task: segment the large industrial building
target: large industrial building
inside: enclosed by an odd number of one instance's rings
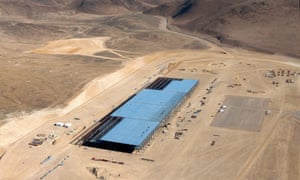
[[[130,98],[110,113],[100,120],[100,124],[97,126],[85,137],[83,145],[125,152],[130,152],[141,149],[145,143],[149,140],[157,128],[159,128],[160,124],[164,122],[170,114],[196,86],[199,82],[196,80],[166,78],[160,77],[144,89]]]

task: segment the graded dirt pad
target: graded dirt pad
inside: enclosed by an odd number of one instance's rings
[[[77,54],[90,56],[93,55],[98,52],[107,50],[105,46],[105,41],[109,40],[109,38],[107,37],[97,37],[95,38],[89,38],[73,39],[59,40],[50,42],[45,46],[34,50],[31,52],[42,54]]]
[[[227,108],[224,108],[224,112],[218,112],[214,120],[211,125],[213,126],[227,128],[242,130],[253,131],[259,131],[267,109],[267,105],[269,100],[264,98],[245,97],[233,96],[227,96],[223,104]]]
[[[120,61],[128,59],[124,56],[106,47],[105,44],[110,38],[108,37],[95,37],[93,38],[88,38],[72,39],[68,39],[53,41],[49,42],[46,46],[28,52],[28,53],[47,54],[68,55],[76,55],[87,56],[103,58],[109,60],[115,60]],[[99,55],[99,52],[106,52],[106,51],[112,53],[118,57],[111,57],[111,55],[105,56],[105,54],[102,56]]]

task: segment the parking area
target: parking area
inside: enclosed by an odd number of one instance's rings
[[[268,105],[269,99],[265,98],[250,97],[236,96],[227,96],[222,106],[226,107],[218,112],[210,126],[212,126],[227,128],[250,131],[260,131],[261,125],[265,115],[266,110]]]

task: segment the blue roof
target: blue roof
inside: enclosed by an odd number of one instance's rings
[[[170,91],[183,92],[188,93],[198,82],[197,80],[193,80],[186,79],[182,80],[174,80],[170,82],[171,83],[162,90],[164,91]]]
[[[140,104],[128,103],[130,104],[125,104],[124,106],[113,113],[112,116],[127,117],[127,118],[143,120],[154,121],[160,121],[161,117],[165,117],[166,112],[167,113],[164,107],[162,106],[153,105],[145,104]]]
[[[139,146],[146,140],[149,135],[153,133],[153,132],[159,124],[161,122],[149,121],[142,121],[134,119],[126,118],[125,118],[112,129],[101,138],[101,140],[112,142],[116,142],[119,143],[132,145]]]
[[[105,141],[118,143],[132,145],[139,147],[144,143],[145,139],[147,139],[160,124],[191,90],[197,85],[198,81],[196,80],[172,80],[165,88],[161,90],[149,89],[145,89],[141,91],[123,105],[118,109],[110,115],[113,116],[123,117],[123,119],[96,141]]]
[[[157,90],[143,90],[133,98],[122,106],[122,107],[116,110],[112,115],[113,116],[125,117],[135,119],[145,120],[152,121],[160,121],[166,117],[174,107],[175,106],[182,100],[185,94],[186,93],[176,92],[165,92]]]
[[[176,101],[174,102],[175,104],[177,100],[183,97],[184,97],[185,93],[173,91],[174,92],[170,92],[158,90],[143,89],[145,90],[140,91],[134,98],[129,101],[129,103],[139,103],[156,105],[160,105],[164,106],[169,104],[166,104],[171,101]]]

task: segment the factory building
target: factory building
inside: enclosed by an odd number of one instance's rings
[[[134,95],[110,113],[100,120],[101,124],[92,130],[86,138],[83,145],[107,149],[125,152],[130,152],[141,149],[145,145],[160,126],[168,117],[172,112],[197,85],[198,81],[197,80],[179,79],[160,77],[148,86]]]

